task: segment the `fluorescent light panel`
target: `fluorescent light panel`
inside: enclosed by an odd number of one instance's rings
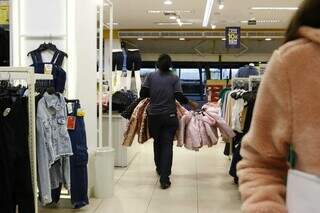
[[[166,26],[175,25],[179,25],[178,22],[157,22],[156,24],[160,26]],[[181,22],[183,26],[184,25],[191,25],[194,23],[188,22]]]
[[[164,3],[166,5],[172,5],[174,3],[170,0],[165,0]]]
[[[257,23],[279,23],[282,21],[278,20],[256,20]],[[243,21],[240,22],[243,23],[245,24],[249,22],[247,20],[243,20]]]
[[[205,11],[204,16],[203,23],[203,27],[207,27],[211,16],[212,9],[214,4],[214,0],[207,0]]]
[[[253,7],[250,9],[255,10],[296,10],[299,8],[297,7]]]
[[[187,14],[190,14],[194,12],[191,10],[148,10],[147,13],[150,14],[154,14],[167,13],[185,14],[183,13]]]

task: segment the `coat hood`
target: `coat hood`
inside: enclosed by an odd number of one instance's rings
[[[304,38],[308,39],[319,44],[320,44],[320,29],[316,28],[309,27],[305,26],[304,26],[299,29],[299,35]]]

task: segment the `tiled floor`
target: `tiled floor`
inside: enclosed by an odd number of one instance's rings
[[[113,198],[104,200],[92,199],[90,205],[82,210],[60,209],[41,210],[42,213],[71,212],[102,213],[235,213],[240,212],[240,196],[236,186],[233,184],[232,179],[227,173],[230,161],[222,154],[223,150],[223,143],[217,146],[209,149],[205,148],[198,153],[175,147],[172,181],[172,187],[167,190],[160,190],[158,179],[154,169],[152,147],[152,143],[143,145],[142,153],[138,155],[128,168],[120,169],[116,169],[115,174],[115,192]]]

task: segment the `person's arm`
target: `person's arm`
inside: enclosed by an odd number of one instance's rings
[[[140,98],[144,99],[145,98],[149,98],[150,96],[150,85],[151,87],[150,83],[151,85],[150,77],[151,79],[151,74],[148,74],[145,79],[142,85],[142,87],[140,91]]]
[[[244,138],[242,143],[241,154],[243,159],[238,165],[238,172],[240,183],[240,190],[243,201],[242,211],[246,213],[284,213],[287,211],[285,206],[286,184],[286,179],[288,168],[287,162],[290,142],[291,142],[292,120],[293,113],[292,112],[289,75],[287,74],[288,66],[284,64],[286,60],[281,60],[281,56],[277,51],[273,56],[269,64],[258,94],[253,117],[251,128],[249,132]]]
[[[183,94],[182,86],[179,78],[177,78],[177,82],[176,80],[174,87],[175,91],[175,96],[176,100],[182,104],[187,104],[194,110],[196,110],[198,106],[199,105],[195,102],[191,101],[185,96]]]

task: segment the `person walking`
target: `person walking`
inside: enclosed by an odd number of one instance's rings
[[[148,122],[150,134],[154,141],[154,159],[157,173],[160,177],[161,189],[168,189],[171,185],[170,179],[173,157],[173,143],[175,134],[179,126],[179,122],[177,117],[176,104],[176,100],[183,104],[188,104],[193,109],[197,109],[197,103],[188,100],[183,94],[183,93],[179,77],[173,74],[170,68],[172,67],[172,61],[170,56],[166,54],[161,54],[157,63],[158,71],[152,73],[147,76],[142,86],[140,93],[140,98],[150,98],[150,106],[147,111],[148,113]]]

